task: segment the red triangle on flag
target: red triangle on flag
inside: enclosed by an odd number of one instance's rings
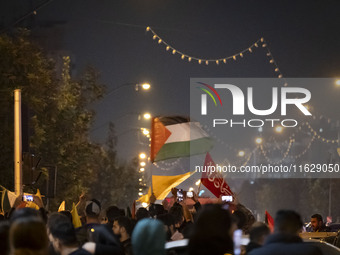
[[[274,220],[271,215],[270,215],[268,211],[265,211],[265,220],[268,225],[268,226],[271,231],[272,234],[274,231]]]
[[[154,162],[154,160],[159,151],[163,146],[171,134],[171,133],[163,124],[160,120],[159,118],[153,118],[152,122],[151,133],[151,155],[150,153],[151,162]]]

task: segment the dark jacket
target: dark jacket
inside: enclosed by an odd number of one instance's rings
[[[280,233],[276,233],[278,234],[273,234],[268,237],[266,243],[260,248],[255,249],[248,254],[251,255],[323,255],[319,248],[313,246],[307,243],[304,243],[300,237],[295,235]]]

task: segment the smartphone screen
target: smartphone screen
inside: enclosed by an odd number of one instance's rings
[[[177,194],[177,202],[182,202],[184,198],[183,193],[183,189],[178,189]]]
[[[33,196],[31,195],[23,195],[23,201],[25,201],[30,202],[28,201],[33,202]]]
[[[222,196],[222,201],[225,202],[232,202],[233,201],[233,197],[231,196]]]

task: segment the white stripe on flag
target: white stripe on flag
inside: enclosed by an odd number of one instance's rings
[[[200,124],[198,123],[200,122],[185,122],[187,123],[183,123],[171,125],[166,126],[166,127],[171,133],[171,134],[165,143],[182,142],[199,139],[204,137],[208,137],[209,135],[202,129]]]

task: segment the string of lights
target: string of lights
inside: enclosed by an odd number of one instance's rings
[[[315,139],[315,134],[311,139],[309,143],[305,149],[300,153],[296,155],[290,155],[286,158],[294,159],[297,159],[303,156],[310,148]]]
[[[231,61],[235,61],[239,58],[243,58],[247,54],[252,53],[254,49],[261,47],[266,49],[266,55],[269,59],[269,63],[273,65],[274,71],[277,75],[278,78],[284,78],[284,86],[288,86],[287,82],[278,66],[277,62],[274,58],[272,53],[268,46],[268,44],[263,37],[262,37],[248,47],[239,52],[228,56],[217,58],[201,58],[187,54],[177,49],[162,39],[149,25],[146,29],[147,32],[151,32],[153,40],[156,40],[158,43],[164,45],[167,52],[168,51],[175,55],[179,55],[182,60],[186,60],[189,62],[195,62],[195,63],[208,65],[211,63],[218,65],[221,63],[225,64]]]
[[[295,139],[291,137],[290,140],[289,144],[286,151],[283,156],[282,159],[281,159],[277,161],[273,161],[268,157],[267,153],[263,150],[263,146],[261,145],[259,146],[261,151],[261,152],[267,161],[271,164],[281,164],[285,159],[288,155],[290,150],[291,150],[291,148],[294,141],[295,143]]]
[[[172,46],[168,43],[163,40],[152,28],[148,26],[146,29],[147,32],[151,32],[153,36],[152,35],[153,40],[157,40],[158,44],[163,44],[165,47],[166,51],[167,51],[171,52],[174,56],[176,54],[180,55],[181,59],[186,60],[189,62],[196,61],[196,63],[200,64],[204,63],[209,66],[209,63],[214,63],[218,66],[221,62],[222,63],[226,64],[229,60],[234,60],[234,61],[239,57],[243,58],[245,53],[252,53],[254,48],[258,48],[260,43],[264,41],[264,39],[263,38],[259,39],[247,48],[239,52],[232,55],[219,58],[207,59],[209,58],[199,58],[182,52]]]

